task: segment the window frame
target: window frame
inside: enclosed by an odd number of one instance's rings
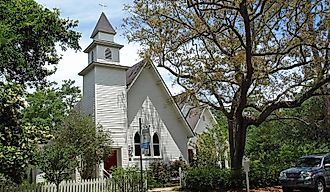
[[[152,137],[152,155],[155,157],[161,157],[160,142],[160,138],[158,133],[156,132],[155,132]],[[158,151],[159,155],[155,155],[155,146],[159,147],[158,148]],[[154,140],[155,136],[157,137],[158,141],[158,143],[155,143]]]
[[[141,145],[140,147],[141,141],[141,136],[139,132],[135,132],[134,137],[134,156],[137,157],[141,155]],[[137,144],[136,140],[136,136],[138,136],[138,138],[139,142]],[[137,147],[139,150],[138,149],[139,153],[140,154],[135,154],[137,153],[137,149],[136,151]]]

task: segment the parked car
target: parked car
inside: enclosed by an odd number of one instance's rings
[[[304,156],[298,159],[296,165],[293,167],[285,170],[280,173],[279,180],[283,188],[283,192],[289,192],[295,189],[312,189],[316,192],[324,192],[326,188],[330,188],[330,153],[325,154],[316,154],[312,155]]]

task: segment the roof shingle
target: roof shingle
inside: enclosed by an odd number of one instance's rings
[[[102,13],[93,31],[91,35],[91,38],[93,38],[98,32],[102,32],[115,35],[116,33],[114,29],[107,18],[103,12]]]

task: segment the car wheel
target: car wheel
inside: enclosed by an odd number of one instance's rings
[[[315,184],[315,192],[325,192],[325,185],[322,179],[317,179],[316,183]]]
[[[283,192],[292,192],[294,190],[292,188],[284,187],[283,188]]]

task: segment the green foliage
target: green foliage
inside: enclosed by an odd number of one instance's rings
[[[165,163],[166,162],[159,160],[158,160],[151,162],[148,168],[148,176],[153,179],[153,186],[156,187],[163,185],[169,181],[171,176],[170,173],[170,168],[169,164]]]
[[[178,178],[179,176],[179,169],[180,167],[182,171],[188,170],[187,169],[189,168],[185,161],[179,160],[173,160],[175,161],[171,161],[169,165],[170,177],[173,178]]]
[[[330,150],[329,139],[327,131],[328,127],[323,119],[324,119],[324,103],[322,99],[313,98],[302,106],[293,110],[287,110],[282,112],[282,114],[276,114],[285,117],[291,117],[280,120],[267,122],[258,127],[251,127],[248,131],[248,136],[246,154],[251,160],[251,186],[257,187],[270,186],[278,184],[278,177],[280,172],[284,169],[291,167],[294,162],[301,156],[314,153],[329,152]]]
[[[197,140],[194,146],[197,149],[196,160],[193,164],[193,165],[200,166],[219,166],[220,162],[227,158],[225,154],[229,152],[227,139],[226,126],[224,125],[219,125],[219,126],[209,129],[199,135],[198,134]]]
[[[74,147],[61,144],[57,143],[52,143],[49,145],[44,146],[44,147],[40,156],[39,163],[39,168],[45,173],[44,178],[48,181],[54,183],[57,187],[58,190],[58,185],[64,180],[72,179],[71,178],[72,174],[73,174],[78,163],[78,162],[75,155],[75,151]]]
[[[11,83],[0,85],[0,171],[6,179],[8,179],[16,183],[20,183],[29,164],[34,163],[37,148],[36,148],[42,138],[46,138],[46,134],[45,130],[36,127],[22,122],[22,115],[21,110],[24,106],[24,101],[22,97],[23,93],[23,89],[18,85]]]
[[[38,87],[36,91],[27,95],[26,99],[27,105],[23,110],[24,118],[23,120],[35,126],[41,127],[46,129],[47,128],[53,131],[61,124],[65,117],[73,108],[80,98],[80,91],[79,87],[73,85],[75,82],[71,80],[64,80],[62,85],[59,87],[56,82],[52,82],[48,83],[44,86]]]
[[[14,183],[1,183],[0,181],[0,191],[3,192],[19,192],[32,191],[30,192],[38,191],[42,191],[44,187],[43,184],[44,183],[27,183],[25,182],[19,185],[18,185]]]
[[[78,22],[67,19],[63,19],[59,18],[60,11],[56,9],[52,10],[45,8],[33,0],[0,0],[0,77],[12,81],[31,84],[31,81],[35,83],[44,81],[46,77],[54,73],[56,68],[51,69],[46,65],[53,66],[59,62],[61,56],[57,53],[55,45],[59,45],[63,51],[67,48],[71,48],[75,50],[81,50],[78,41],[81,35],[71,29],[77,26]]]
[[[188,165],[184,161],[180,160],[170,161],[172,162],[167,163],[161,160],[156,160],[149,164],[147,173],[151,182],[153,187],[158,187],[165,186],[168,182],[169,184],[170,179],[177,179],[179,176],[179,169],[181,166],[182,171],[184,171],[188,169]]]
[[[112,170],[112,178],[111,178],[107,181],[112,182],[112,191],[120,191],[124,192],[129,191],[135,192],[133,191],[140,191],[140,186],[141,188],[140,181],[141,177],[139,169],[136,167],[131,167],[125,168],[119,167]],[[113,190],[115,184],[117,190]]]
[[[231,175],[231,171],[228,169],[222,169],[218,167],[194,167],[185,172],[185,177],[186,189],[190,190],[191,191],[202,191],[200,192],[209,191],[225,191],[228,189],[232,188],[234,184],[232,182]]]
[[[66,19],[60,19],[58,10],[52,11],[41,6],[33,0],[0,0],[0,171],[4,177],[16,183],[20,183],[29,164],[34,164],[37,152],[36,146],[42,141],[49,139],[49,127],[43,126],[38,126],[47,123],[40,123],[38,124],[33,121],[22,120],[23,116],[22,111],[25,106],[23,98],[26,96],[26,85],[38,85],[45,82],[46,77],[55,72],[56,66],[60,58],[54,46],[58,45],[64,50],[69,47],[79,51],[78,39],[80,38],[80,34],[71,29],[77,26],[77,22]],[[51,64],[54,67],[46,67]],[[38,121],[48,121],[39,119]],[[26,119],[31,117],[26,116]]]
[[[80,173],[82,178],[87,179],[93,174],[94,166],[100,162],[102,162],[105,157],[110,154],[111,150],[110,147],[112,143],[111,137],[109,132],[105,131],[101,125],[96,126],[91,117],[86,116],[75,111],[72,111],[64,120],[62,124],[58,128],[55,134],[55,142],[69,146],[72,146],[75,150],[75,155],[80,158],[81,163],[79,163],[78,170]]]

